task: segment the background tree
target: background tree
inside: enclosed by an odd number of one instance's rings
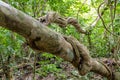
[[[95,1],[98,3],[94,4],[96,3],[92,1],[91,2],[83,1],[85,2],[79,1],[68,1],[70,0],[63,1],[61,0],[60,2],[48,0],[49,1],[35,1],[33,0],[29,1],[25,0],[21,1],[16,1],[12,0],[8,2],[17,8],[32,16],[36,18],[41,15],[51,10],[57,11],[58,12],[67,17],[70,16],[77,18],[80,23],[83,26],[87,26],[84,28],[90,32],[90,34],[86,36],[81,34],[77,33],[74,27],[70,26],[71,27],[66,27],[66,29],[62,29],[58,27],[54,24],[50,25],[50,27],[58,32],[61,32],[62,34],[71,35],[75,37],[83,43],[90,48],[90,52],[92,56],[96,57],[101,56],[105,56],[109,57],[109,55],[119,53],[119,41],[118,37],[117,37],[112,34],[119,35],[120,30],[119,27],[119,6],[114,6],[116,5],[115,2],[111,2],[111,5],[103,5],[106,7],[101,7],[101,12],[104,11],[104,13],[102,17],[105,17],[104,22],[107,26],[107,29],[109,29],[111,33],[110,33],[103,27],[103,24],[101,24],[100,19],[99,19],[96,18],[97,17],[97,12],[96,10],[102,1]],[[2,57],[1,57],[2,65],[6,63],[6,67],[8,64],[11,65],[11,62],[8,61],[13,61],[12,65],[15,65],[19,63],[19,60],[22,64],[22,62],[26,61],[30,62],[29,60],[34,52],[25,46],[24,46],[25,44],[23,44],[24,41],[21,37],[14,33],[12,33],[2,28],[1,29],[1,51]],[[93,26],[91,23],[93,19],[93,17],[93,15],[96,16],[96,17],[94,17],[99,21],[96,22],[98,23]],[[116,12],[116,18],[112,18],[112,15],[113,17]],[[15,59],[17,57],[18,57],[16,62],[13,60],[11,59]],[[60,8],[65,4],[69,4],[67,5],[65,5],[64,8]],[[21,44],[22,44],[23,49],[21,49]],[[42,4],[42,6],[40,9],[40,4]],[[117,5],[119,5],[119,2],[117,2]],[[110,7],[116,7],[114,9]],[[107,15],[110,14],[110,17]],[[4,36],[8,36],[9,37],[4,37]],[[90,12],[91,14],[92,16],[90,16]],[[115,56],[115,60],[117,59]],[[55,3],[54,4],[54,5],[51,4]],[[37,13],[41,12],[40,13],[40,14]],[[21,62],[20,59],[21,59],[22,59]],[[8,65],[7,69],[9,67]],[[47,7],[42,7],[45,6]],[[96,11],[96,15],[95,14],[95,13]],[[98,13],[101,14],[103,13]],[[114,26],[113,24],[114,21]],[[106,8],[107,6],[107,10]],[[16,40],[16,44],[15,42]],[[28,54],[26,54],[27,52]],[[29,54],[29,56],[27,55]],[[14,56],[15,58],[13,58]],[[20,56],[21,58],[19,58]],[[11,60],[9,60],[10,58]],[[52,67],[54,67],[53,65]],[[81,6],[82,5],[84,6]],[[46,9],[43,9],[44,8]],[[92,12],[94,13],[91,13]],[[86,16],[87,15],[89,16]],[[104,40],[101,40],[102,39]],[[98,54],[95,54],[96,53]],[[48,54],[47,55],[48,57]]]

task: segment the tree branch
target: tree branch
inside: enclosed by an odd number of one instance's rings
[[[98,73],[108,78],[112,78],[115,76],[111,75],[111,71],[108,70],[108,66],[106,69],[106,66],[102,64],[100,64],[102,63],[91,58],[87,49],[85,46],[80,43],[76,39],[70,40],[73,42],[70,42],[66,39],[72,39],[68,37],[67,38],[58,33],[53,31],[47,27],[46,27],[41,23],[33,18],[14,8],[7,4],[1,1],[0,2],[0,26],[6,28],[19,34],[23,36],[27,41],[30,47],[36,51],[40,52],[38,51],[48,52],[58,56],[70,62],[76,67],[80,73],[83,70],[83,71],[84,72],[79,74],[84,75],[90,71]],[[75,61],[76,59],[76,58],[80,60],[79,61]],[[77,51],[79,54],[77,57]],[[73,60],[76,63],[75,66]],[[116,80],[117,80],[117,78],[113,79]],[[90,68],[88,67],[89,65],[90,67]],[[82,69],[87,69],[85,70]],[[77,58],[78,56],[79,58]]]

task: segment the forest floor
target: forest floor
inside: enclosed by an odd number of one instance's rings
[[[39,71],[41,72],[37,74],[37,73],[34,75],[33,72],[28,73],[21,76],[22,77],[19,76],[16,80],[105,80],[107,79],[103,79],[102,76],[99,75],[91,72],[84,76],[80,76],[78,73],[78,71],[72,66],[73,65],[68,62],[62,61],[64,62],[61,62],[60,66],[56,68],[61,70],[57,72],[58,71],[52,72],[45,72],[45,75],[40,75],[44,73],[43,71]],[[34,79],[33,78],[34,76]]]
[[[20,61],[17,66],[13,68],[14,67],[10,67],[12,68],[11,72],[13,76],[13,78],[9,80],[108,80],[99,75],[92,72],[90,72],[84,76],[80,76],[78,72],[69,62],[62,60],[61,59],[54,56],[51,56],[48,58],[41,56],[43,57],[38,57],[40,58],[36,60],[36,62],[35,64],[34,57],[32,57],[28,60],[30,61],[26,61],[26,58],[25,60],[21,60],[18,58],[17,57],[18,61]],[[0,74],[0,80],[6,80],[8,79],[5,79],[5,75],[4,74]],[[5,72],[4,70],[3,72]],[[17,63],[17,60],[16,61]]]

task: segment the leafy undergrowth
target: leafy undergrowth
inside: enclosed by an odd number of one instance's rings
[[[78,72],[72,65],[72,64],[63,60],[62,59],[51,54],[46,53],[44,54],[40,54],[36,55],[36,58],[35,55],[31,53],[31,54],[28,59],[28,56],[27,56],[22,59],[20,58],[22,57],[18,57],[18,56],[14,58],[14,61],[16,61],[16,63],[14,62],[15,63],[10,63],[10,65],[6,65],[3,63],[4,64],[3,67],[0,68],[0,80],[107,80],[107,79],[97,74],[90,72],[84,76],[80,76],[78,73]],[[107,62],[113,63],[112,60],[108,60],[107,58],[102,58],[98,59],[98,58],[94,60],[99,60],[106,63]],[[11,73],[13,77],[11,78],[13,79],[6,79],[6,75],[5,72],[9,73]],[[11,72],[8,72],[9,70],[7,70],[10,68],[10,71]],[[8,68],[8,69],[3,69],[6,67]],[[10,62],[11,60],[13,58],[10,58]]]
[[[104,79],[99,75],[92,73],[91,72],[84,76],[80,76],[77,71],[72,65],[67,62],[62,62],[60,65],[60,67],[57,67],[53,64],[47,64],[43,67],[36,69],[36,74],[34,78],[34,74],[32,72],[28,73],[25,74],[20,77],[20,76],[15,80],[107,80],[105,79]]]
[[[106,80],[106,79],[99,75],[95,74],[91,72],[84,76],[81,76],[79,75],[77,70],[68,62],[64,61],[60,58],[54,56],[50,54],[51,55],[45,54],[43,54],[40,58],[39,56],[39,60],[37,64],[36,62],[35,74],[33,70],[34,70],[34,69],[32,65],[31,66],[32,66],[30,69],[30,66],[28,66],[21,69],[19,69],[19,74],[21,75],[18,75],[18,73],[16,73],[15,80]]]

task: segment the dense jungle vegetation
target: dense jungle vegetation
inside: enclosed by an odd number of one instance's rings
[[[75,37],[78,41],[86,46],[89,50],[91,56],[97,60],[99,60],[112,69],[112,71],[116,71],[120,72],[120,41],[120,0],[3,0],[3,1],[17,9],[34,18],[38,21],[38,18],[43,16],[50,12],[55,12],[59,14],[62,17],[66,18],[71,17],[77,20],[80,25],[81,28],[87,32],[87,34],[83,34],[79,33],[75,27],[75,26],[68,24],[66,27],[62,28],[57,24],[53,23],[47,26],[54,31],[67,36],[71,36]],[[52,54],[46,52],[42,52],[38,53],[32,49],[26,44],[26,40],[20,35],[5,28],[1,27],[0,28],[0,80],[107,80],[107,78],[95,73],[91,72],[90,72],[84,76],[80,76],[78,72],[69,62],[65,61],[61,58]],[[113,64],[115,63],[116,65]]]

